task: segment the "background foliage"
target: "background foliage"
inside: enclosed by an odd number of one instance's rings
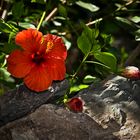
[[[39,30],[45,34],[50,33],[58,35],[62,37],[67,47],[68,53],[67,62],[66,60],[67,73],[66,78],[70,79],[73,78],[71,92],[78,91],[83,88],[85,88],[91,83],[95,83],[106,77],[110,73],[118,73],[120,69],[127,65],[134,65],[138,67],[140,66],[139,60],[140,46],[139,42],[140,40],[140,2],[137,0],[100,0],[96,1],[88,0],[54,0],[1,0],[0,5],[0,17],[1,15],[0,24],[0,94],[4,93],[7,90],[13,88],[18,85],[22,83],[22,79],[17,79],[13,77],[7,72],[6,67],[6,58],[11,51],[19,47],[15,43],[14,39],[16,34],[20,31],[24,29],[31,28],[37,28],[43,13],[45,16]]]

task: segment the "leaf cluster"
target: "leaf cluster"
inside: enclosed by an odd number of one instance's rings
[[[11,83],[15,85],[22,83],[6,72],[7,67],[6,62],[6,57],[15,49],[20,48],[15,43],[15,35],[20,31],[24,29],[31,28],[37,28],[43,12],[46,11],[46,16],[43,20],[43,23],[41,24],[40,31],[44,34],[50,33],[55,34],[62,37],[68,50],[68,56],[66,64],[67,66],[67,75],[74,75],[80,65],[80,69],[77,73],[78,79],[74,82],[78,84],[85,76],[89,75],[92,77],[102,78],[106,76],[111,72],[116,73],[120,65],[122,66],[129,55],[125,48],[121,45],[119,49],[114,45],[117,41],[117,39],[125,37],[130,39],[130,42],[135,42],[134,45],[138,44],[140,40],[140,18],[139,1],[137,0],[130,1],[122,0],[103,0],[99,1],[85,0],[55,0],[55,2],[51,0],[2,0],[1,5],[0,18],[0,85],[1,90],[4,85],[11,86]],[[8,77],[14,80],[8,80],[7,81]],[[132,51],[132,48],[127,49]],[[83,82],[79,83],[83,85]]]

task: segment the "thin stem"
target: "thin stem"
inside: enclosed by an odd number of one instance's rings
[[[87,26],[90,26],[99,22],[103,20],[103,18],[99,18],[99,19],[86,23]]]
[[[74,79],[78,73],[82,66],[85,62],[85,61],[89,55],[89,53],[87,53],[84,57],[81,63],[76,71],[72,76],[72,79]]]
[[[39,23],[37,27],[37,30],[39,30],[44,18],[46,13],[46,11],[44,11],[41,18]]]
[[[58,9],[56,6],[47,17],[46,17],[44,21],[48,22],[46,21],[48,21],[57,13]]]

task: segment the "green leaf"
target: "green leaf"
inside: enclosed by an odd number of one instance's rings
[[[115,17],[117,21],[117,23],[125,29],[131,31],[135,31],[137,28],[134,23],[129,20],[125,18],[119,17]]]
[[[95,53],[94,56],[97,60],[101,62],[107,66],[111,68],[110,69],[114,72],[116,71],[116,66],[117,62],[116,58],[113,54],[106,52],[97,52],[99,53]]]
[[[9,33],[13,31],[10,25],[6,23],[1,20],[0,21],[0,31],[4,33]]]
[[[105,34],[101,34],[101,35],[104,40],[105,44],[109,44],[112,43],[112,36],[110,35]]]
[[[92,32],[94,33],[92,33],[95,39],[97,38],[99,34],[99,30],[96,28],[97,29],[92,29]]]
[[[83,83],[88,84],[94,82],[97,78],[90,75],[88,75],[84,77],[83,82]]]
[[[136,23],[139,23],[140,21],[140,16],[135,16],[131,18],[131,22],[132,21]]]
[[[59,4],[58,6],[58,10],[61,16],[62,16],[66,18],[67,16],[67,11],[65,7],[63,5]]]
[[[85,54],[89,53],[90,49],[91,49],[91,45],[89,41],[85,35],[83,35],[79,37],[77,43],[80,50]]]
[[[71,42],[64,37],[62,37],[65,45],[68,51],[71,47]]]
[[[81,36],[78,38],[77,43],[80,50],[85,54],[89,53],[91,51],[92,47],[94,51],[97,49],[99,49],[99,46],[97,44],[96,38],[97,38],[99,34],[99,30],[97,29],[91,29],[88,27],[84,25],[83,24],[84,30],[85,31],[83,31]],[[95,44],[96,47],[97,46],[97,48],[95,47],[93,47]]]
[[[0,68],[0,79],[7,81],[9,80],[10,73],[4,68]]]
[[[31,24],[32,23],[23,22],[19,22],[19,26],[26,29],[30,28],[34,28],[35,29],[36,28],[35,25]]]
[[[128,19],[120,17],[116,17],[117,20],[123,22],[121,23],[125,23],[131,26],[132,24]]]
[[[0,63],[4,63],[5,58],[5,54],[0,52]]]
[[[77,92],[83,89],[88,88],[89,85],[83,84],[79,84],[81,85],[71,87],[70,89],[70,93],[75,92]]]
[[[95,52],[96,53],[97,53],[101,51],[101,45],[99,44],[97,40],[95,40],[94,43],[92,50],[93,56]]]
[[[12,51],[16,49],[20,49],[20,47],[14,44],[9,43],[5,43],[4,46],[0,46],[0,51],[1,51],[7,54],[11,53]]]
[[[88,36],[89,40],[91,40],[92,42],[92,40],[97,38],[99,34],[99,31],[97,27],[94,28],[96,29],[92,29],[88,27],[88,26],[81,22],[81,25],[84,29],[85,34]]]
[[[90,3],[88,3],[81,1],[77,1],[76,4],[81,7],[86,9],[92,12],[95,12],[99,10],[99,7],[96,6]]]
[[[140,41],[140,29],[138,29],[135,33],[135,39],[136,41]]]
[[[24,11],[24,3],[21,1],[19,2],[14,3],[13,7],[12,8],[12,13],[16,20],[17,19],[18,19],[23,15]]]
[[[31,0],[31,3],[36,3],[45,4],[46,2],[46,0]]]
[[[15,83],[14,85],[15,80],[11,77],[9,72],[4,68],[0,68],[0,95],[6,92],[4,91],[7,91],[7,87],[11,87],[11,88],[15,87]]]
[[[10,43],[13,38],[15,37],[16,33],[15,32],[11,32],[9,35],[8,43]]]
[[[86,29],[81,33],[83,34],[79,37],[78,38],[77,43],[80,50],[85,54],[89,53],[91,49],[92,45],[89,39],[90,39],[89,36],[91,36],[91,31],[87,29]]]

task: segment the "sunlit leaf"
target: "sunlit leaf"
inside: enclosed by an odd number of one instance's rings
[[[136,23],[139,23],[140,21],[140,16],[135,16],[131,18],[131,22],[132,21]]]
[[[79,84],[81,85],[74,86],[70,88],[70,93],[73,92],[77,92],[88,87],[90,85],[83,84]]]
[[[81,1],[77,1],[76,4],[83,8],[84,8],[92,12],[95,12],[99,10],[99,6],[98,8],[97,6],[92,4],[93,3],[88,3]]]
[[[94,82],[97,78],[90,75],[88,75],[84,77],[83,82],[83,83],[88,84]]]
[[[120,17],[116,17],[117,20],[127,24],[131,25],[131,23],[128,19]]]
[[[63,38],[64,42],[67,49],[68,51],[71,47],[71,42],[64,37]]]
[[[62,23],[54,20],[51,22],[53,22],[55,26],[61,26],[62,24]]]

